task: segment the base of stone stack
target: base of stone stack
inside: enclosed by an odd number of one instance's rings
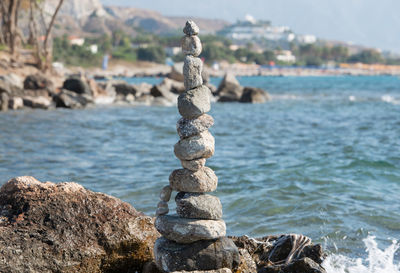
[[[214,240],[204,240],[189,244],[179,244],[162,237],[160,237],[156,242],[154,248],[155,261],[159,269],[165,272],[203,270],[215,270],[223,268],[227,268],[231,269],[235,267],[239,264],[239,253],[237,248],[231,239],[224,237]]]

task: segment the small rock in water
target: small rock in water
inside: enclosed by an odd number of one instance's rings
[[[202,60],[199,58],[188,55],[188,56],[185,57],[184,62],[183,70],[184,78],[184,85],[186,90],[189,90],[200,86],[203,84],[203,80],[201,75],[203,64]]]
[[[195,119],[188,119],[182,118],[178,120],[176,127],[177,127],[177,131],[180,137],[182,138],[186,138],[195,135],[199,134],[202,132],[207,130],[214,125],[214,120],[210,115],[204,114]]]
[[[238,249],[230,239],[225,237],[216,240],[208,241],[199,241],[192,244],[179,244],[161,237],[156,242],[154,248],[157,266],[167,272],[179,271],[180,272],[186,272],[184,270],[191,272],[228,273],[239,264],[240,259],[239,256]],[[225,269],[217,269],[223,267]]]
[[[177,191],[197,193],[210,192],[214,191],[217,187],[218,182],[218,178],[215,174],[213,170],[207,167],[205,167],[195,172],[186,169],[182,169],[174,170],[171,174],[169,178],[171,188]]]
[[[199,28],[194,21],[190,20],[188,20],[185,25],[184,29],[183,30],[184,33],[189,36],[196,35],[199,33]]]
[[[243,93],[240,99],[240,102],[247,103],[263,103],[270,99],[268,93],[263,90],[259,88],[249,87],[245,87],[243,91]]]
[[[201,53],[202,49],[202,45],[200,40],[198,36],[184,36],[181,40],[181,45],[183,54],[186,55],[190,55],[196,57],[198,57]]]
[[[179,216],[185,218],[211,219],[216,220],[222,218],[222,205],[218,197],[207,194],[197,193],[193,193],[181,192],[176,195],[175,199],[177,206],[176,211]]]
[[[206,159],[204,158],[200,158],[202,159],[188,160],[181,160],[181,164],[183,168],[193,171],[197,171],[204,167],[206,162]]]
[[[226,226],[224,220],[210,220],[188,219],[177,216],[165,215],[156,217],[155,226],[158,231],[166,238],[170,240],[174,241],[178,243],[192,243],[201,240],[210,240],[219,238],[225,236],[226,232]]]
[[[160,195],[160,200],[167,202],[169,201],[171,196],[172,190],[170,186],[168,185],[166,186],[161,190]]]
[[[210,99],[211,95],[211,92],[207,86],[201,85],[201,86],[191,90],[189,90],[179,95],[178,100],[178,109],[181,116],[187,119],[194,119],[200,116],[205,113],[209,112],[211,108],[211,103]]]
[[[214,153],[214,148],[215,142],[214,138],[208,131],[204,131],[198,135],[195,135],[188,138],[182,139],[175,144],[174,149],[175,154],[180,160],[184,160],[188,161],[203,158],[207,158],[211,157]]]

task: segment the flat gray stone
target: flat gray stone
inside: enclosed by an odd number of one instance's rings
[[[198,272],[204,272],[227,273],[238,265],[240,261],[239,253],[237,248],[230,238],[223,237],[217,240],[205,241],[200,241],[190,244],[179,244],[162,237],[155,242],[154,250],[155,260],[158,267],[165,272],[181,271]]]
[[[169,178],[171,188],[176,191],[199,193],[210,192],[215,191],[217,187],[218,182],[218,178],[215,174],[213,170],[207,167],[204,167],[198,171],[194,172],[187,169],[182,169],[174,170],[171,174]]]
[[[178,134],[181,138],[186,138],[195,135],[199,134],[202,132],[207,130],[214,125],[214,120],[211,116],[207,114],[204,114],[194,119],[189,119],[183,118],[179,119],[176,125],[177,130]]]
[[[155,223],[155,227],[166,239],[174,241],[178,243],[189,244],[197,241],[204,240],[210,240],[220,238],[226,236],[226,226],[224,220],[213,220],[191,219],[182,218],[178,216],[172,215],[163,215],[157,217]]]
[[[170,199],[172,191],[171,187],[168,185],[164,187],[163,188],[160,193],[160,200],[163,201],[168,202]]]
[[[203,158],[210,158],[214,154],[215,142],[214,138],[208,131],[204,131],[198,135],[196,135],[183,139],[179,140],[174,147],[174,152],[177,158],[181,160],[191,160]]]
[[[177,207],[176,208],[177,213],[180,217],[187,218],[207,219],[212,220],[217,220],[222,218],[222,205],[218,197],[209,194],[197,193],[180,192],[176,195],[175,199]]]
[[[197,171],[204,167],[206,162],[206,159],[204,158],[200,158],[202,159],[188,160],[181,160],[181,164],[183,168],[193,171]]]
[[[185,90],[189,90],[200,86],[203,84],[203,80],[201,75],[202,71],[203,63],[201,59],[193,56],[187,55],[184,60],[183,72],[184,78],[184,82]]]
[[[198,36],[184,36],[183,38],[182,36],[181,43],[182,51],[184,55],[190,55],[196,57],[198,57],[201,53],[202,49],[202,45],[200,40]]]
[[[194,21],[190,20],[188,20],[185,25],[184,29],[183,30],[184,33],[189,36],[196,35],[199,33],[199,28]]]

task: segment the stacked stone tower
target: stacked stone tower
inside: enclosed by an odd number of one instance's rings
[[[177,158],[181,161],[182,169],[174,170],[169,178],[170,184],[162,189],[156,213],[157,217],[155,223],[156,228],[163,236],[156,241],[154,248],[155,259],[158,267],[165,272],[203,270],[214,270],[222,268],[232,268],[238,263],[239,257],[237,248],[231,240],[225,237],[226,233],[225,223],[222,219],[222,206],[219,198],[206,193],[216,191],[218,179],[213,170],[205,166],[206,160],[214,154],[214,139],[208,130],[214,123],[213,117],[206,114],[210,109],[211,92],[203,83],[201,73],[203,64],[199,56],[202,50],[202,45],[198,37],[199,27],[192,21],[187,21],[183,31],[186,35],[181,39],[182,51],[186,55],[183,68],[185,91],[178,98],[178,110],[182,117],[177,123],[177,129],[180,139],[174,147],[174,152]],[[175,199],[177,215],[167,215],[169,211],[168,206],[172,191],[178,192]]]

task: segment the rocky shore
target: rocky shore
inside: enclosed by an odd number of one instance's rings
[[[134,85],[121,80],[110,79],[96,81],[93,76],[84,73],[70,74],[66,76],[57,74],[44,74],[31,67],[23,66],[18,69],[12,69],[6,65],[10,69],[4,70],[4,74],[0,75],[0,111],[15,110],[26,108],[50,109],[59,108],[82,108],[94,106],[111,105],[150,105],[169,106],[176,105],[177,97],[186,90],[181,68],[174,66],[169,68],[170,70],[160,84],[152,85],[145,83]],[[218,88],[209,83],[209,77],[207,73],[202,73],[202,79],[204,83],[212,92],[212,101],[217,102],[233,101],[251,103],[263,103],[269,99],[268,93],[261,89],[250,87],[242,87],[232,74],[227,74]]]
[[[41,182],[32,177],[18,177],[10,180],[0,188],[0,273],[27,272],[136,272],[159,273],[154,260],[153,245],[160,235],[153,225],[155,219],[137,211],[130,205],[114,197],[101,193],[95,193],[74,182],[55,183],[49,182]],[[233,270],[223,269],[212,271],[196,271],[200,272],[211,272],[276,273],[280,272],[291,273],[324,273],[325,271],[321,264],[325,256],[320,245],[311,243],[310,239],[301,235],[289,234],[257,238],[229,236],[239,251],[239,259]]]

